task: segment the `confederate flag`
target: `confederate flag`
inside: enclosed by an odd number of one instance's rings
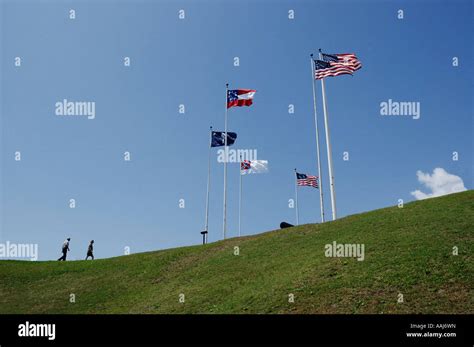
[[[255,95],[256,90],[246,89],[238,89],[236,90],[228,90],[227,95],[227,108],[230,108],[236,106],[248,106],[252,105],[253,101],[254,93]]]

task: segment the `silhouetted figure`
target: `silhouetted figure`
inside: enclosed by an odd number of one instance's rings
[[[87,255],[85,259],[85,261],[86,259],[87,261],[89,257],[91,257],[93,261],[94,260],[93,249],[94,240],[91,240],[89,246],[88,245]]]
[[[291,227],[295,226],[286,222],[282,222],[281,224],[280,222],[280,228],[282,229]]]
[[[69,245],[70,238],[67,238],[65,242],[63,243],[62,250],[63,255],[57,260],[60,261],[66,261],[67,253],[69,250],[70,252]]]

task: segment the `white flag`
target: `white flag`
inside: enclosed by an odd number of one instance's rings
[[[241,175],[256,173],[264,173],[268,172],[268,161],[264,160],[256,160],[248,161],[250,160],[245,160],[241,162],[241,166],[240,171]]]

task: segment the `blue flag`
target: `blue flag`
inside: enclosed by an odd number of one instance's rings
[[[225,146],[225,132],[216,131],[212,131],[212,136],[211,147],[216,147]],[[233,145],[237,137],[237,134],[232,132],[227,132],[227,144],[228,146]]]

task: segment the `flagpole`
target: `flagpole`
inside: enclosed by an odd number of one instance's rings
[[[212,126],[210,126],[210,134],[209,145],[208,164],[208,171],[207,186],[206,203],[206,207],[205,226],[204,231],[208,231],[208,227],[209,209],[209,202],[210,182],[210,170],[211,172],[210,165],[211,158],[212,138]]]
[[[337,216],[336,212],[335,189],[334,177],[333,168],[332,153],[330,139],[328,119],[327,110],[326,99],[324,78],[321,78],[322,94],[323,104],[324,118],[326,139],[328,160],[328,164],[330,187],[331,202],[332,212],[332,219],[336,220]],[[322,53],[320,48],[319,51],[319,59],[322,60]]]
[[[241,166],[242,158],[240,155],[239,172],[239,177],[240,175],[239,184],[239,216],[238,233],[239,238],[241,235],[241,215],[242,197],[242,177]]]
[[[227,163],[228,159],[227,136],[227,117],[228,109],[227,105],[228,93],[228,83],[226,83],[225,110],[225,135],[224,150],[225,154],[224,167],[224,186],[223,209],[223,239],[226,239],[227,219],[226,220],[227,204]]]
[[[296,225],[299,225],[299,218],[298,205],[298,201],[297,178],[297,174],[296,168],[294,169],[295,173],[295,192],[296,206],[295,204],[296,210]]]
[[[320,156],[319,135],[318,125],[317,110],[316,103],[315,80],[315,68],[314,63],[313,54],[310,55],[311,65],[312,84],[313,98],[314,116],[315,128],[316,139],[317,161],[317,166],[319,183],[320,203],[321,222],[324,223],[325,221],[324,211],[323,192],[323,182],[321,174]]]

